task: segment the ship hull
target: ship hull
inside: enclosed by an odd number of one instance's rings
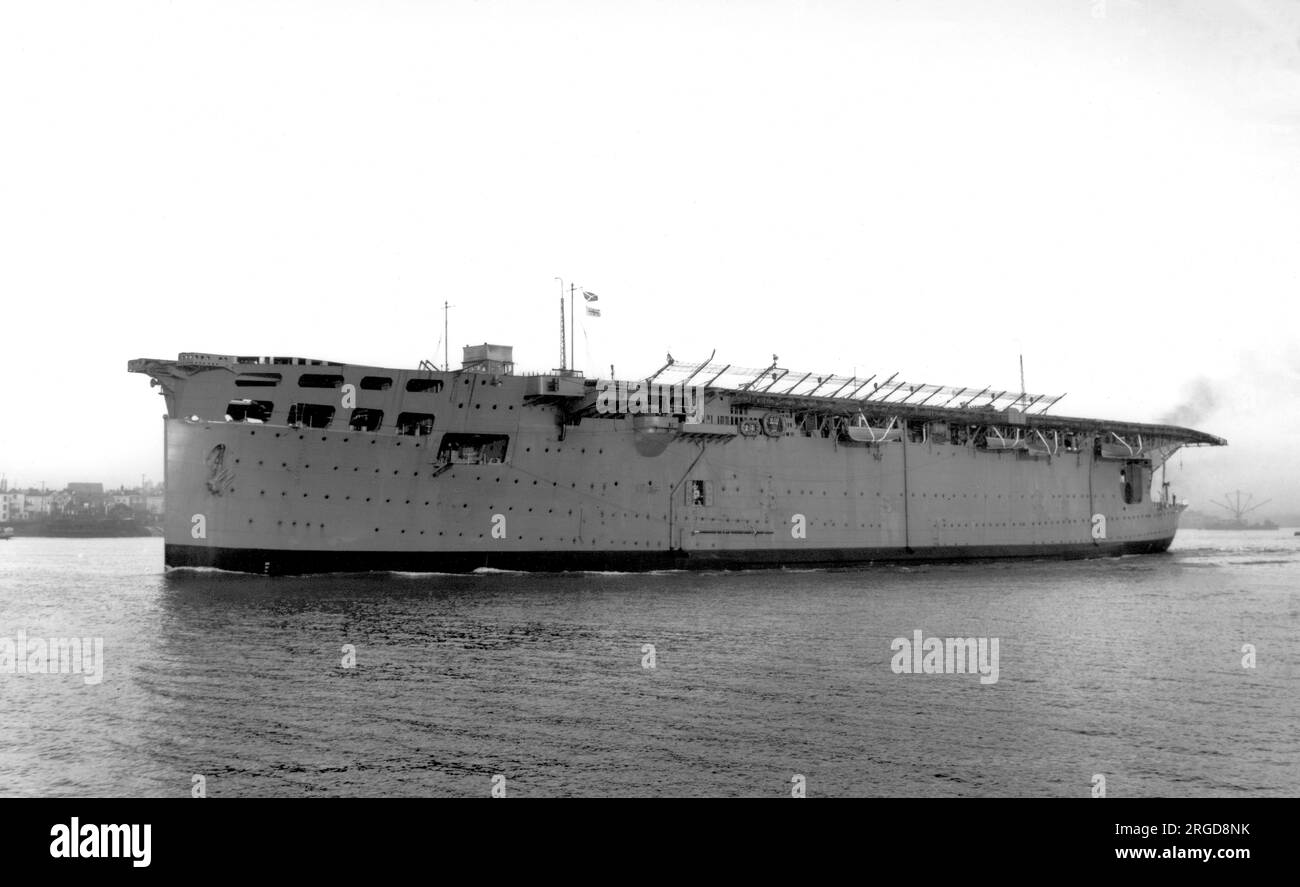
[[[167,420],[168,502],[166,565],[280,574],[350,571],[597,570],[726,569],[1037,557],[1082,558],[1166,551],[1174,536],[1179,511],[1151,502],[1124,504],[1117,466],[1080,452],[1049,459],[939,444],[893,442],[880,447],[835,445],[821,438],[735,439],[719,445],[674,441],[654,458],[638,454],[633,433],[614,420],[585,422],[560,441],[554,428],[512,431],[519,451],[507,463],[435,469],[425,444],[348,433]],[[697,480],[709,499],[688,505],[686,485]],[[224,452],[222,466],[211,465],[213,451]],[[1095,536],[1098,515],[1106,526]],[[203,539],[193,538],[200,519]]]

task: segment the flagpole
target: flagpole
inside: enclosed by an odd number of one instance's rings
[[[570,363],[576,371],[576,324],[574,312],[574,294],[575,286],[571,281],[570,286],[570,322],[571,334],[570,338],[571,346],[571,356]]]

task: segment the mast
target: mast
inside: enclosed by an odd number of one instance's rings
[[[1020,398],[1017,402],[1017,406],[1024,399],[1026,392],[1024,374],[1023,354],[1019,354],[1020,379],[1021,385]]]
[[[449,313],[449,303],[444,300],[444,372],[449,371],[449,342],[448,335],[449,323],[448,319]]]
[[[1269,503],[1271,499],[1252,505],[1253,494],[1248,494],[1246,502],[1243,506],[1241,499],[1241,490],[1236,490],[1235,505],[1231,494],[1225,494],[1223,501],[1216,501],[1212,503],[1232,513],[1234,522],[1243,523],[1245,516]]]
[[[570,288],[570,350],[571,354],[570,367],[576,369],[576,323],[574,319],[574,294],[575,286],[571,281]]]
[[[564,306],[564,287],[563,280],[558,276],[553,278],[560,282],[560,319],[561,341],[561,360],[560,369],[563,370],[567,368],[566,360],[567,358],[567,339],[565,327]]]

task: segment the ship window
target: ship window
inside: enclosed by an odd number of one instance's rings
[[[310,428],[325,428],[329,426],[334,415],[335,409],[332,405],[297,403],[290,407],[287,424],[295,426],[299,425]]]
[[[705,480],[691,480],[686,487],[687,504],[695,506],[709,506],[713,504],[713,495],[712,482]]]
[[[407,381],[406,386],[406,391],[411,392],[438,392],[442,390],[444,382],[440,379],[418,378],[412,378]]]
[[[495,463],[504,461],[507,452],[509,435],[461,433],[448,433],[443,436],[439,450],[437,460],[441,462],[460,463]]]
[[[338,388],[342,385],[344,380],[342,375],[332,374],[326,374],[304,373],[299,378],[299,387],[308,388]]]
[[[401,412],[398,417],[395,432],[400,435],[425,436],[431,434],[435,417],[431,414],[408,412]]]
[[[238,387],[272,387],[278,385],[282,379],[281,374],[277,373],[248,373],[239,375],[236,379],[235,384]]]
[[[356,431],[365,431],[372,432],[377,430],[382,423],[383,411],[375,409],[358,408],[353,410],[349,422],[349,429]]]
[[[228,405],[226,411],[226,420],[234,422],[244,422],[263,423],[269,420],[273,409],[273,403],[268,401],[257,401],[245,399],[231,401]]]
[[[361,380],[360,387],[364,390],[386,390],[390,389],[393,381],[391,377],[367,376]]]

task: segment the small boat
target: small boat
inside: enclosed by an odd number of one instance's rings
[[[1006,451],[1029,450],[1028,441],[1022,437],[1018,430],[1014,430],[1007,434],[1003,434],[1001,430],[995,427],[989,427],[984,440],[983,448],[990,451]]]
[[[1098,440],[1096,453],[1097,457],[1104,459],[1125,461],[1139,458],[1145,455],[1145,448],[1140,433],[1134,441],[1130,441],[1113,432],[1109,432],[1109,438]]]
[[[13,537],[14,531],[12,527],[5,527],[0,530],[0,540],[7,540]]]
[[[878,444],[889,441],[899,441],[902,437],[902,429],[897,423],[896,418],[891,418],[886,426],[872,425],[863,415],[859,414],[854,423],[846,426],[845,430],[850,439],[856,442],[872,444]]]

